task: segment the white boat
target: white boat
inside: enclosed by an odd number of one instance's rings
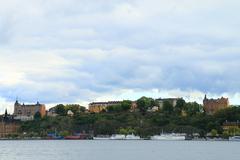
[[[162,140],[165,141],[163,140],[168,141],[176,141],[185,140],[185,135],[181,134],[171,133],[172,134],[167,134],[155,135],[151,137],[151,140]]]
[[[127,140],[140,140],[141,139],[140,136],[136,136],[133,134],[129,135],[128,135],[124,138]]]
[[[110,137],[93,137],[93,140],[110,140]]]
[[[125,135],[117,134],[115,135],[113,135],[109,138],[112,140],[125,140],[126,139]]]
[[[240,136],[232,136],[234,137],[229,137],[229,141],[240,141]]]

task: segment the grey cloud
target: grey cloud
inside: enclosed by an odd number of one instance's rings
[[[219,94],[226,92],[233,94],[240,91],[239,79],[239,40],[238,17],[232,18],[238,10],[235,5],[225,1],[221,2],[217,1],[190,2],[173,0],[169,2],[153,0],[149,1],[144,0],[138,1],[104,1],[79,1],[75,0],[45,1],[36,1],[8,3],[0,2],[0,41],[1,45],[0,52],[0,96],[12,101],[16,96],[20,96],[27,101],[43,100],[47,103],[54,103],[60,101],[72,102],[81,100],[85,101],[104,94],[126,89],[135,90],[148,90],[155,89],[172,90],[176,89],[185,90],[197,90],[201,92],[209,92]]]

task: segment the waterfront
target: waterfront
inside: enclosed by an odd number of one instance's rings
[[[62,140],[48,141],[46,140],[24,141],[18,140],[20,141],[0,141],[0,160],[43,160],[41,159],[49,160],[117,160],[127,159],[128,160],[153,160],[157,159],[162,160],[218,160],[222,159],[233,160],[239,160],[240,154],[239,150],[240,144],[239,142],[220,141],[209,142],[211,141],[103,141],[96,141],[94,140],[90,141],[86,140],[78,141],[70,141]]]

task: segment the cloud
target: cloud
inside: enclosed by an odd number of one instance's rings
[[[181,1],[175,0],[166,1],[160,0],[125,0],[101,1],[97,0],[91,1],[81,0],[25,1],[12,0],[7,2],[0,0],[0,97],[3,104],[14,101],[17,96],[24,101],[34,103],[38,100],[48,104],[63,103],[85,103],[95,100],[114,98],[130,98],[135,99],[141,95],[176,96],[184,95],[186,99],[199,101],[204,93],[214,96],[228,95],[233,103],[239,103],[238,99],[240,87],[239,70],[240,59],[239,50],[239,25],[238,10],[239,2],[235,0],[230,2],[225,0],[220,2],[215,0],[210,1],[206,0],[198,1],[185,0]]]

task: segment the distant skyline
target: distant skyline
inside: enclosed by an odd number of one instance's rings
[[[32,0],[11,0],[7,1],[0,1],[0,110],[2,114],[7,107],[11,112],[17,96],[21,102],[32,103],[39,101],[50,106],[59,103],[79,103],[85,105],[92,101],[117,100],[127,99],[136,100],[142,96],[157,97],[182,97],[188,101],[196,101],[201,103],[205,93],[210,97],[218,98],[222,96],[229,97],[231,104],[240,104],[240,32],[239,28],[240,24],[239,9],[240,1],[234,0],[229,1],[225,0],[181,0],[90,0],[40,0],[36,1]]]

